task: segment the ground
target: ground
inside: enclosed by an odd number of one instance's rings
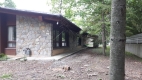
[[[98,53],[94,53],[94,49],[88,49],[83,51],[82,51],[70,56],[63,59],[59,61],[1,61],[0,64],[0,80],[108,80],[109,78],[109,56],[104,56]],[[126,80],[142,80],[142,62],[138,59],[131,57],[126,57],[126,61],[125,59],[126,65],[126,70],[125,72]],[[68,66],[72,69],[71,70],[61,69],[66,66]]]

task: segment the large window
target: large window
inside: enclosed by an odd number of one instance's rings
[[[62,32],[62,46],[67,46],[67,43],[66,36],[65,32]]]
[[[81,37],[77,37],[78,43],[77,41],[79,47],[81,44]]]
[[[8,47],[16,47],[16,27],[14,26],[9,26],[8,29]]]
[[[69,39],[68,32],[63,31],[60,29],[54,29],[53,32],[53,47],[56,48],[61,47],[65,47],[69,46],[68,42],[69,44],[69,40],[68,37]]]

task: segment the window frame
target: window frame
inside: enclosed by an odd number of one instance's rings
[[[58,48],[69,47],[69,34],[68,36],[69,33],[68,32],[63,30],[64,29],[53,27],[53,48]],[[63,41],[62,37],[63,39],[63,32],[65,34],[64,37],[64,41]],[[59,41],[57,41],[56,37],[57,39],[57,35],[59,37]],[[59,46],[55,45],[58,43],[59,43]],[[63,46],[63,43],[67,45]],[[59,33],[55,33],[58,31],[59,31]]]
[[[9,25],[8,28],[7,41],[7,48],[16,48],[16,26],[14,25]],[[9,27],[11,27],[15,29],[15,40],[9,40],[9,35],[10,31],[9,33]],[[9,44],[12,43],[13,44],[14,42],[15,46],[10,47]],[[13,31],[14,31],[14,30],[13,29]],[[14,35],[14,32],[13,33]],[[11,33],[11,35],[12,35],[12,34]]]

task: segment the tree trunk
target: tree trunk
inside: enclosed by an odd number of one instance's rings
[[[106,51],[105,53],[106,46],[106,42],[105,29],[105,25],[104,21],[105,23],[104,17],[104,13],[102,13],[102,23],[103,21],[102,28],[102,39],[103,51],[103,55],[107,56],[106,55]]]
[[[125,34],[126,18],[126,0],[112,0],[111,21],[111,26],[110,41],[111,45],[110,54],[110,70],[109,77],[110,79],[108,80],[124,80],[125,78],[125,43],[126,39],[125,41],[126,37]]]
[[[60,0],[60,14],[62,14],[62,0]]]

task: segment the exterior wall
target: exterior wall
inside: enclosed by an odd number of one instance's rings
[[[125,51],[129,52],[142,58],[142,44],[126,44],[125,49]]]
[[[77,35],[74,33],[70,31],[69,34],[69,43],[70,51],[75,51],[76,50],[78,45],[77,42]]]
[[[58,48],[60,49],[55,49],[51,52],[53,52],[52,55],[52,56],[63,53],[68,52],[69,52],[69,48]]]
[[[16,39],[17,37],[16,42],[16,49],[17,55],[23,55],[24,53],[23,49],[24,50],[26,48],[30,48],[32,53],[31,55],[34,56],[44,56],[46,57],[51,56],[52,44],[51,38],[52,32],[51,33],[52,29],[52,25],[51,23],[47,23],[43,21],[41,21],[37,18],[33,17],[29,17],[19,16],[17,14],[16,19],[16,29],[17,33],[16,31],[17,34]]]

